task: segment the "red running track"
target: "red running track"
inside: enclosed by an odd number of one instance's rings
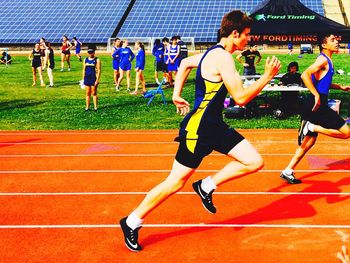
[[[279,172],[287,164],[296,148],[296,130],[241,130],[242,134],[258,149],[265,161],[265,167],[260,172],[234,180],[220,187],[214,194],[214,201],[218,208],[218,214],[210,215],[203,209],[197,196],[193,194],[190,185],[194,181],[214,173],[230,160],[225,156],[215,153],[206,158],[183,190],[172,197],[147,217],[139,239],[144,249],[141,253],[133,253],[125,248],[121,231],[118,224],[119,219],[130,213],[139,203],[147,192],[167,176],[178,144],[173,141],[177,131],[161,131],[90,131],[0,132],[0,199],[1,203],[0,218],[0,250],[1,262],[148,262],[191,262],[200,260],[230,262],[337,262],[335,255],[343,243],[348,244],[350,233],[350,172],[350,142],[320,136],[316,145],[298,166],[297,176],[304,180],[302,185],[287,185],[279,179]]]

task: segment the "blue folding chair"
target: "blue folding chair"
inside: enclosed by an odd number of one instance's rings
[[[166,102],[164,94],[162,87],[163,83],[164,85],[166,81],[165,77],[160,83],[157,88],[152,90],[148,90],[143,96],[145,98],[149,98],[149,100],[147,104],[149,106],[150,104],[153,100],[157,94],[161,94],[161,95],[164,105],[166,105]]]

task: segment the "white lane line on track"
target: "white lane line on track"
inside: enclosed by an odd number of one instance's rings
[[[76,132],[78,131],[71,132],[65,131],[61,132],[57,131],[51,132],[39,132],[41,131],[35,132],[0,132],[0,136],[9,136],[9,135],[13,136],[20,135],[27,136],[50,135],[143,135],[147,134],[152,135],[178,135],[178,130],[170,131],[159,131],[147,130],[140,132],[136,131],[132,131],[124,130],[126,131],[104,132],[106,131],[86,132]],[[297,134],[297,129],[293,130],[285,131],[279,131],[261,130],[249,131],[237,129],[238,132],[245,134]]]
[[[97,142],[99,141],[95,142],[0,142],[0,145],[6,146],[7,145],[12,145],[10,146],[17,145],[87,145],[106,144],[110,145],[123,144],[174,144],[178,145],[178,142],[172,141],[151,141],[147,142],[141,141],[103,141]],[[296,144],[296,140],[284,140],[280,141],[276,140],[261,140],[259,141],[249,140],[250,143],[255,144],[272,144],[281,143],[285,144],[288,143],[292,144]],[[319,141],[316,143],[321,144],[350,144],[350,142],[338,140],[336,141]]]
[[[0,174],[14,174],[47,173],[168,173],[172,170],[29,170],[31,171],[26,170],[20,171],[22,170],[9,170],[5,171],[0,171]],[[294,172],[303,173],[313,173],[317,172],[322,173],[349,173],[350,171],[350,170],[325,170],[319,169],[317,170],[297,170]],[[282,169],[278,169],[280,170],[261,170],[257,172],[259,173],[280,173]],[[220,170],[196,170],[197,173],[205,172],[217,172]]]
[[[143,153],[139,153],[137,154],[7,154],[1,155],[0,153],[0,158],[24,158],[31,157],[29,158],[36,157],[152,157],[171,156],[175,156],[176,153],[155,154]],[[333,153],[329,153],[327,154],[308,154],[308,156],[331,156],[329,157],[336,156],[350,156],[350,153],[345,153],[337,154]],[[292,156],[295,154],[293,153],[268,153],[264,154],[260,154],[263,156]],[[217,153],[218,154],[214,153],[209,155],[210,156],[225,156],[225,155]]]
[[[198,224],[145,224],[141,226],[151,228],[243,228],[296,228],[307,229],[311,228],[326,229],[350,229],[350,225],[329,225],[325,224],[323,225],[301,224],[207,224],[202,223]],[[0,229],[51,229],[82,228],[120,228],[120,226],[116,224],[80,224],[70,225],[65,225],[0,225]]]
[[[145,195],[149,192],[24,192],[8,193],[2,192],[4,193],[0,193],[0,196],[70,196],[99,195]],[[337,193],[333,192],[215,192],[215,195],[314,195],[331,196],[346,195],[350,195],[350,192],[341,192]],[[196,193],[192,192],[179,192],[175,195],[196,195]]]

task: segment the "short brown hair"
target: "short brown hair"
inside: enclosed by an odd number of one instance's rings
[[[245,28],[249,28],[252,26],[253,20],[252,18],[246,15],[246,14],[239,10],[234,10],[230,12],[226,14],[225,14],[222,20],[220,32],[220,38],[224,37],[228,37],[232,32],[233,31],[237,29],[238,33],[242,33]]]

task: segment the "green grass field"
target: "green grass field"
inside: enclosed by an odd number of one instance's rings
[[[99,100],[99,110],[95,112],[91,111],[85,113],[85,91],[81,89],[78,83],[81,78],[82,65],[76,58],[72,56],[72,72],[60,72],[60,58],[56,56],[56,68],[54,72],[55,88],[47,88],[38,86],[32,87],[32,76],[30,63],[27,56],[13,56],[14,63],[7,67],[0,65],[1,82],[0,87],[0,130],[68,130],[105,129],[178,129],[182,117],[176,114],[176,110],[171,101],[172,89],[166,89],[165,94],[167,101],[167,106],[163,105],[160,96],[156,98],[148,108],[146,99],[130,95],[126,90],[126,82],[124,78],[119,94],[115,91],[113,80],[113,74],[110,55],[99,55],[102,62],[102,75],[98,92]],[[275,119],[270,115],[263,115],[247,119],[225,119],[232,126],[238,128],[297,128],[299,124],[299,117],[295,116],[282,120]],[[287,55],[276,55],[282,61],[283,67],[280,73],[284,73],[289,62],[298,61],[301,72],[312,63],[317,55],[305,55],[301,58],[296,54],[291,56]],[[195,70],[190,75],[183,92],[183,97],[192,103],[194,98]],[[349,55],[345,54],[337,54],[333,59],[336,69],[342,69],[346,72],[350,72]],[[348,116],[349,94],[333,90],[330,97],[342,100],[341,115]],[[153,57],[149,54],[146,59],[146,67],[145,71],[146,83],[154,83]],[[344,75],[337,75],[333,78],[335,83],[350,85],[350,76]],[[263,55],[263,59],[256,70],[261,73],[267,55]],[[136,73],[132,70],[132,87],[134,87]],[[48,85],[48,78],[45,70],[44,79]],[[242,72],[242,66],[237,64],[238,71]],[[278,100],[278,96],[272,96],[272,100]]]

